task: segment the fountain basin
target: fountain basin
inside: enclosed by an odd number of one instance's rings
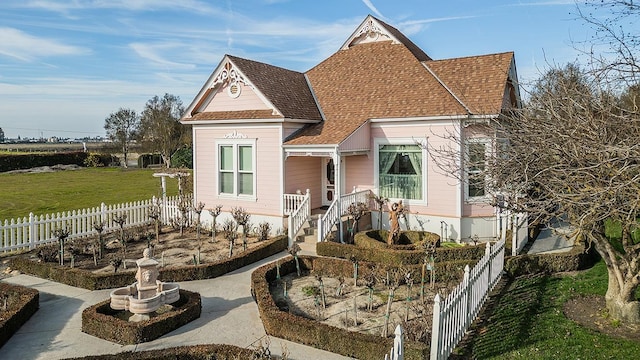
[[[115,310],[125,310],[135,314],[148,314],[155,311],[163,305],[173,303],[179,300],[179,285],[174,283],[164,283],[157,280],[157,285],[154,289],[156,294],[147,298],[139,298],[139,294],[138,283],[136,282],[129,286],[115,289],[110,294],[111,299],[110,304],[111,308]]]

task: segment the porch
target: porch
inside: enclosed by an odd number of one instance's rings
[[[326,241],[330,233],[334,233],[342,243],[341,235],[344,231],[341,219],[348,214],[348,209],[351,204],[364,203],[371,210],[371,190],[358,190],[354,188],[351,193],[341,195],[333,200],[328,206],[317,207],[312,209],[311,204],[311,193],[308,189],[304,194],[284,194],[284,213],[288,218],[288,228],[289,246],[293,245],[299,235],[303,234],[307,237],[314,236],[316,242]]]

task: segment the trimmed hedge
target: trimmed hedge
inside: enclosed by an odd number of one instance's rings
[[[9,171],[44,166],[51,166],[59,164],[66,165],[73,165],[84,166],[84,163],[88,156],[88,153],[79,151],[79,152],[44,153],[12,154],[0,154],[0,172],[4,172]]]
[[[311,346],[328,351],[359,359],[378,359],[384,354],[388,353],[393,345],[393,338],[383,338],[379,336],[350,331],[331,326],[309,319],[279,310],[269,290],[269,283],[275,281],[277,272],[275,263],[270,263],[259,268],[252,273],[252,293],[257,303],[263,324],[268,335]],[[301,271],[321,270],[327,275],[348,277],[352,275],[353,267],[351,261],[345,260],[317,257],[299,256]],[[429,357],[429,346],[425,344],[406,341],[404,345],[404,360],[421,360]],[[291,256],[280,264],[280,274],[285,275],[296,271],[295,262]]]
[[[125,352],[113,354],[90,356],[79,358],[72,358],[68,360],[144,360],[148,359],[161,360],[226,360],[249,359],[259,359],[255,351],[230,345],[216,344],[210,344],[206,345],[200,345],[176,347],[163,349],[131,352]]]
[[[322,242],[317,244],[316,251],[318,255],[346,259],[353,257],[360,261],[373,262],[388,266],[396,266],[399,264],[411,265],[409,264],[422,264],[424,259],[425,254],[423,250],[410,250],[389,248],[388,245],[377,241],[373,238],[368,239],[367,232],[361,232],[356,235],[356,244],[361,244],[366,243],[366,246],[357,246],[332,242]],[[486,244],[478,245],[453,248],[437,248],[435,257],[437,262],[443,262],[465,260],[479,260],[485,253]],[[384,246],[379,248],[374,246],[376,242]]]
[[[201,294],[180,289],[180,300],[173,304],[174,310],[152,317],[147,321],[132,322],[113,316],[121,311],[111,309],[109,299],[85,309],[82,314],[82,331],[96,337],[123,345],[141,343],[151,341],[180,327],[200,317],[201,313]]]
[[[393,245],[389,245],[386,243],[389,232],[383,229],[384,230],[371,230],[357,233],[354,239],[354,245],[365,248],[384,249],[411,250],[420,250],[423,243],[426,242],[430,242],[435,243],[438,248],[440,245],[440,236],[437,234],[425,231],[401,231],[398,240],[398,244]]]
[[[505,270],[511,277],[517,277],[522,275],[543,273],[550,274],[558,272],[563,272],[581,270],[589,268],[595,264],[600,257],[593,247],[587,249],[584,242],[580,242],[567,252],[540,254],[527,254],[506,258],[505,263]]]
[[[79,358],[72,358],[68,360],[144,360],[148,359],[161,360],[226,360],[249,359],[258,359],[257,354],[255,351],[230,345],[216,344],[209,344],[207,345],[200,345],[176,347],[163,349],[131,352],[125,352],[113,354],[90,356]]]
[[[4,295],[8,295],[12,297],[13,302],[17,296],[19,303],[5,312],[0,312],[0,347],[2,347],[9,339],[39,308],[39,293],[37,290],[17,285],[0,282],[0,294]]]
[[[27,256],[17,256],[10,259],[10,266],[22,272],[72,286],[93,290],[108,289],[127,286],[131,284],[134,280],[135,269],[113,273],[105,273],[97,274],[90,271],[76,268],[63,267],[55,263],[46,263],[31,259]],[[230,258],[196,266],[184,265],[160,269],[159,279],[166,282],[172,282],[198,280],[214,278],[246,266],[283,251],[287,248],[288,244],[287,236],[281,236],[262,242],[257,246],[243,252],[239,252]]]

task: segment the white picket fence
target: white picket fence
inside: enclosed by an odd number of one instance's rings
[[[471,270],[466,265],[462,282],[443,300],[437,294],[434,300],[432,334],[430,360],[447,359],[464,334],[478,314],[488,296],[489,292],[494,288],[501,276],[504,266],[505,239],[503,239],[492,245],[487,243],[485,254],[482,258]]]
[[[7,252],[25,249],[33,249],[38,245],[56,241],[53,231],[59,228],[66,228],[69,232],[69,240],[97,234],[92,224],[104,222],[104,233],[119,229],[119,225],[112,220],[117,216],[126,215],[125,227],[131,227],[154,222],[149,216],[150,207],[156,206],[160,209],[160,219],[163,224],[167,224],[173,219],[181,218],[181,213],[179,208],[180,198],[176,196],[159,199],[154,198],[149,200],[113,205],[105,205],[104,203],[97,207],[85,209],[37,216],[32,213],[27,217],[8,220],[0,223],[0,252]],[[188,216],[191,216],[190,210]]]

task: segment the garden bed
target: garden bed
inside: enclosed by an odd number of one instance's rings
[[[84,310],[82,314],[82,331],[96,337],[123,345],[141,343],[151,341],[188,323],[200,317],[201,313],[201,299],[200,294],[180,289],[180,299],[173,304],[165,305],[156,313],[152,313],[149,320],[137,322],[131,322],[127,320],[132,315],[129,311],[113,310],[110,306],[110,298]]]
[[[361,277],[358,286],[354,286],[353,276],[354,266],[351,261],[333,258],[301,256],[299,260],[302,276],[298,278],[294,259],[290,257],[261,267],[252,273],[252,287],[267,334],[359,359],[374,359],[389,351],[393,343],[393,328],[400,323],[405,330],[405,359],[424,359],[429,353],[431,310],[434,291],[446,292],[457,284],[462,271],[458,278],[446,283],[437,283],[434,289],[427,288],[424,306],[420,299],[420,272],[417,267],[410,267],[413,281],[412,299],[409,303],[410,321],[404,321],[407,307],[406,284],[396,289],[386,338],[381,336],[388,291],[381,284],[375,285],[373,311],[368,311],[368,290],[364,284],[368,272],[375,272],[378,279],[385,278],[385,269],[361,262],[359,266]],[[327,308],[321,308],[317,291],[308,289],[318,288],[317,274],[322,276]],[[336,289],[342,277],[345,285],[342,295],[336,296]],[[354,298],[356,294],[357,319],[354,310]],[[289,293],[284,297],[285,283]],[[278,271],[281,276],[278,280]]]
[[[443,247],[437,234],[419,231],[401,231],[401,243],[396,245],[386,245],[387,230],[370,230],[357,233],[353,244],[343,244],[335,242],[322,242],[317,244],[316,250],[318,255],[348,259],[354,258],[360,261],[372,262],[388,266],[394,266],[398,264],[423,264],[425,256],[425,251],[422,245],[427,242],[431,242],[437,245],[434,257],[436,262],[479,260],[485,254],[486,244],[467,245],[456,247]]]
[[[216,237],[215,241],[203,234],[199,242],[194,232],[185,232],[181,237],[178,230],[161,234],[160,241],[150,243],[160,264],[160,272],[159,279],[166,282],[187,281],[214,278],[248,265],[285,250],[288,244],[287,236],[280,236],[259,242],[256,237],[249,237],[246,250],[243,250],[242,242],[239,238],[234,245],[233,256],[229,257],[229,242],[221,236]],[[72,269],[70,258],[66,258],[64,267],[58,264],[56,258],[48,258],[56,262],[46,261],[37,256],[48,246],[41,247],[29,252],[11,257],[8,264],[14,270],[73,286],[94,290],[127,286],[132,283],[136,269],[135,260],[142,257],[142,252],[149,244],[144,236],[127,243],[127,270],[123,269],[122,265],[115,267],[110,262],[114,259],[121,258],[123,254],[122,245],[112,239],[108,243],[102,258],[96,267],[90,247],[95,242],[94,238],[75,240],[73,246],[84,250],[74,256],[74,265]],[[200,262],[197,261],[198,245],[200,245]],[[52,244],[49,249],[58,245]],[[194,255],[197,259],[194,266]]]
[[[9,339],[39,308],[39,292],[36,290],[17,285],[0,282],[0,347],[6,343]],[[5,307],[5,300],[6,302],[6,310]]]

